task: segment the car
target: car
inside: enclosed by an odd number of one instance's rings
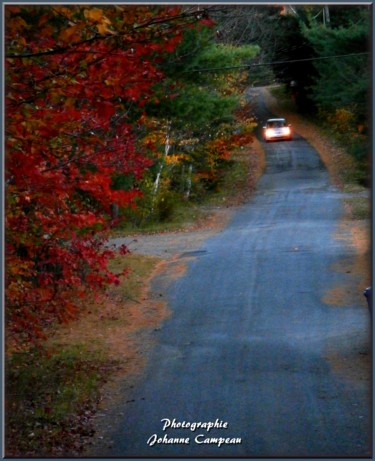
[[[272,118],[267,120],[265,125],[263,128],[263,139],[267,142],[274,140],[291,140],[293,136],[291,125],[287,123],[285,118]]]

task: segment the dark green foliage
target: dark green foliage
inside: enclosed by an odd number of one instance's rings
[[[369,155],[371,151],[370,141],[368,137],[364,138],[357,138],[353,139],[349,145],[349,150],[350,154],[357,160],[360,161],[366,160]]]
[[[337,5],[333,4],[329,6],[330,18],[330,27],[335,28],[345,27],[349,27],[356,23],[361,23],[363,19],[363,15],[370,15],[370,10],[369,6],[359,5]]]
[[[315,20],[310,20],[308,24],[302,27],[304,36],[308,39],[318,57],[331,57],[327,59],[315,60],[314,64],[317,74],[311,87],[312,93],[312,98],[319,109],[320,118],[328,124],[336,138],[346,147],[348,151],[362,166],[364,179],[368,174],[366,163],[370,158],[371,154],[369,138],[371,79],[370,52],[370,9],[365,6],[342,6],[330,8],[330,24],[323,24]],[[361,184],[368,180],[359,178]]]
[[[313,98],[320,107],[329,111],[344,107],[352,109],[359,121],[366,119],[368,115],[368,98],[370,83],[370,72],[369,55],[361,54],[369,51],[369,36],[370,28],[368,12],[364,9],[360,19],[345,26],[334,28],[329,28],[314,23],[309,27],[304,27],[304,34],[314,48],[319,57],[329,56],[352,55],[352,56],[334,58],[314,61],[314,65],[318,73],[313,86]]]
[[[298,17],[289,14],[281,17],[274,32],[278,37],[273,53],[270,57],[273,71],[278,81],[285,84],[294,100],[299,111],[303,113],[311,112],[313,109],[310,87],[316,74],[313,64],[309,59],[314,58],[316,54],[308,40],[301,34],[300,23]]]
[[[166,100],[160,105],[154,107],[153,115],[171,120],[173,120],[173,129],[196,132],[205,132],[224,122],[229,122],[233,120],[232,112],[236,108],[238,100],[235,96],[223,96],[213,89],[192,84],[186,83],[178,92],[175,98]]]
[[[181,198],[178,193],[173,191],[167,190],[162,193],[158,198],[156,206],[156,214],[157,220],[161,222],[172,221],[176,210],[181,202]]]
[[[135,181],[135,176],[130,174],[126,175],[120,174],[122,175],[117,175],[112,178],[112,188],[115,190],[130,190],[134,187]]]

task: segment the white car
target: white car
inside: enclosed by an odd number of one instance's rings
[[[287,123],[285,118],[273,118],[267,120],[266,124],[263,128],[263,139],[267,142],[274,140],[283,140],[281,139],[291,140],[293,136],[292,131],[291,125]]]

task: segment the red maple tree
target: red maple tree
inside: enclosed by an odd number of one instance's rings
[[[76,299],[109,283],[119,283],[119,275],[107,270],[107,262],[115,253],[104,245],[105,233],[112,220],[112,206],[131,207],[139,192],[132,187],[117,191],[113,186],[114,177],[120,174],[139,178],[151,162],[146,147],[137,142],[137,131],[143,122],[145,106],[154,98],[153,87],[164,78],[157,65],[175,48],[182,38],[184,28],[197,22],[197,14],[192,7],[184,12],[180,7],[141,6],[52,6],[10,5],[5,7],[6,80],[5,84],[6,126],[5,180],[6,184],[6,318],[9,335],[19,346],[42,338],[45,325],[57,320],[66,321],[76,313]]]

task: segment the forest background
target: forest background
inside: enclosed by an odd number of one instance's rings
[[[111,249],[106,243],[111,234],[160,229],[179,220],[222,189],[229,171],[234,168],[237,153],[253,142],[257,123],[251,115],[251,103],[244,92],[248,87],[275,85],[288,97],[298,112],[320,124],[351,157],[350,180],[363,185],[370,185],[370,7],[362,5],[300,6],[183,5],[179,6],[111,5],[14,5],[5,5],[5,166],[5,334],[8,381],[10,387],[21,386],[20,398],[9,398],[10,438],[18,434],[23,455],[38,449],[55,450],[62,433],[69,432],[65,413],[55,425],[58,411],[46,401],[35,410],[35,403],[23,400],[29,388],[50,370],[72,369],[88,366],[95,376],[101,373],[70,350],[63,358],[54,352],[48,359],[40,359],[59,324],[74,321],[95,293],[101,295],[108,285],[120,285],[129,268],[114,271],[109,264],[116,257],[129,257],[127,248]],[[49,436],[35,437],[35,433],[46,424],[54,426]],[[26,412],[31,417],[21,421],[20,415]],[[76,413],[83,409],[76,403]]]

